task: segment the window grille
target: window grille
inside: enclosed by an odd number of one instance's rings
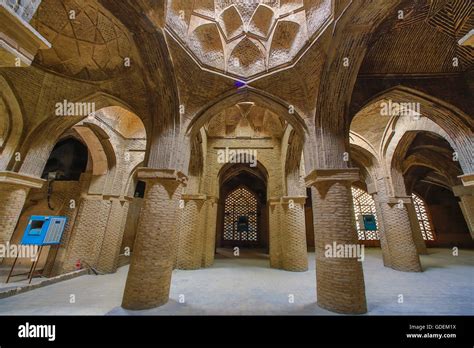
[[[20,17],[27,22],[29,22],[35,13],[41,2],[41,0],[1,0],[3,6],[5,5],[15,12]]]
[[[354,211],[357,231],[359,240],[380,240],[379,231],[379,227],[376,212],[375,203],[371,195],[363,190],[356,187],[352,187],[352,192]],[[376,230],[366,230],[363,221],[363,215],[373,215],[375,218],[376,226],[377,226]]]
[[[412,198],[417,216],[420,227],[424,240],[429,240],[431,241],[435,239],[434,232],[428,210],[424,201],[417,195],[413,193]]]
[[[257,199],[250,191],[242,187],[240,187],[229,193],[225,201],[224,220],[224,240],[227,241],[254,242],[258,242],[257,225]]]

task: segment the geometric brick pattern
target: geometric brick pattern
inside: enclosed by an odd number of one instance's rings
[[[166,20],[167,29],[193,57],[206,67],[245,77],[251,76],[264,72],[269,69],[289,64],[295,60],[306,43],[312,41],[321,27],[330,16],[332,12],[331,0],[307,1],[293,1],[265,0],[241,1],[226,0],[204,1],[170,0],[168,4]]]

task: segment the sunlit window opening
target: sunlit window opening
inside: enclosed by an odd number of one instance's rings
[[[352,187],[352,194],[356,225],[359,240],[379,240],[379,231],[376,213],[375,203],[372,197],[368,193],[363,190],[356,187]]]
[[[424,201],[417,195],[413,193],[412,196],[413,201],[422,234],[424,240],[435,240],[433,228],[431,222],[430,216]]]

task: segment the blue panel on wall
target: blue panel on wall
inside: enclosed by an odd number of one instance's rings
[[[363,215],[364,229],[364,230],[369,231],[376,231],[377,229],[377,227],[375,217],[374,215]]]
[[[24,233],[21,244],[28,245],[48,245],[59,244],[66,225],[67,219],[66,217],[58,216],[39,216],[35,215],[30,217],[30,219]]]

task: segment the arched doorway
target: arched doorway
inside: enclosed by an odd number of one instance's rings
[[[227,248],[250,248],[263,249],[267,254],[269,249],[267,199],[267,178],[265,169],[260,165],[254,168],[251,167],[247,164],[235,164],[223,168],[220,178],[220,205],[218,217],[216,240],[216,247]]]
[[[55,173],[54,180],[67,181],[78,181],[82,173],[86,171],[86,167],[88,162],[88,149],[83,143],[76,139],[71,137],[69,137],[58,142],[53,149],[48,159],[42,174],[42,179],[47,179],[49,173]]]

